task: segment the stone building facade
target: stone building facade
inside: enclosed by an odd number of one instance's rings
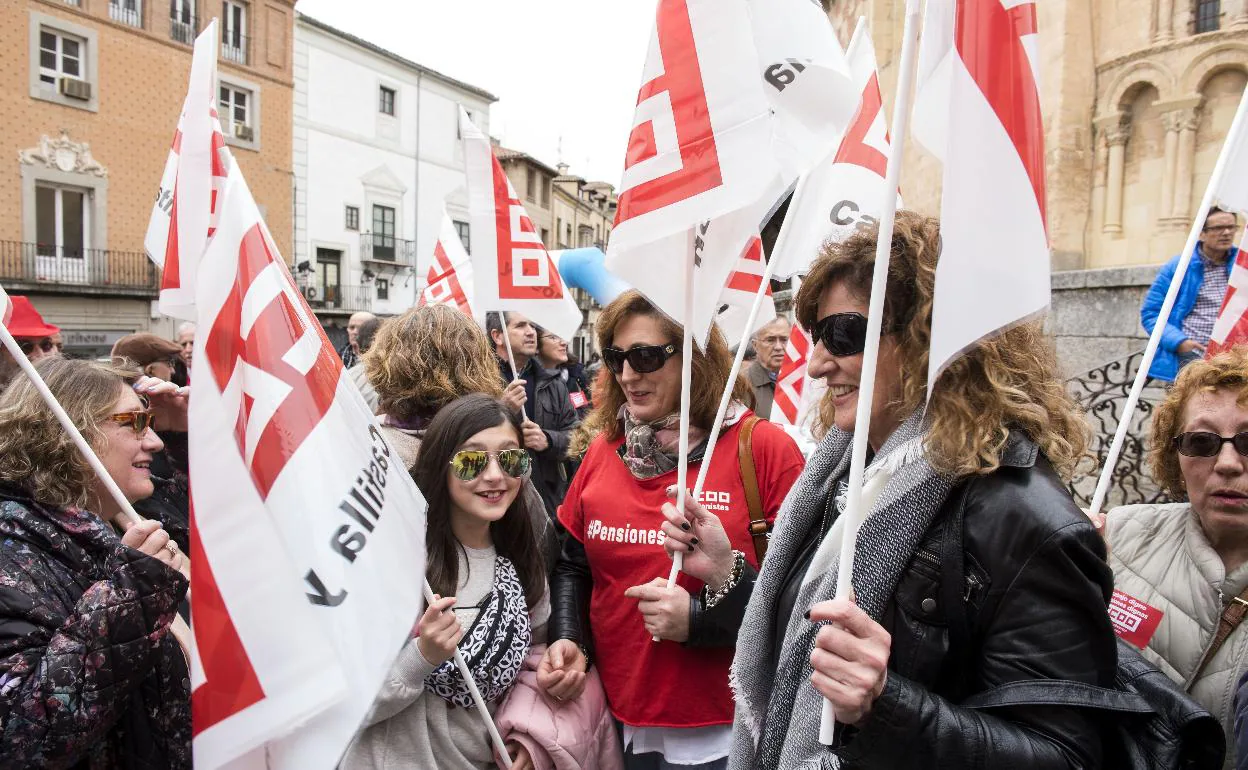
[[[171,335],[172,323],[155,312],[158,277],[143,252],[144,235],[188,81],[193,40],[213,16],[220,19],[219,92],[226,136],[283,254],[290,254],[292,218],[291,132],[293,0],[8,0],[0,4],[0,115],[4,115],[3,158],[0,162],[0,281],[10,293],[27,295],[48,320],[62,327],[69,355],[106,355],[116,337],[144,329]]]
[[[1067,373],[1085,371],[1143,347],[1145,337],[1138,320],[1139,301],[1160,264],[1181,250],[1248,77],[1248,0],[1048,0],[1037,4],[1041,97],[1046,133],[1048,220],[1054,275],[1054,306],[1050,320]],[[896,80],[904,0],[822,0],[842,42],[846,44],[860,15],[870,21],[888,106]],[[901,181],[909,206],[933,214],[940,210],[940,165],[910,142]]]

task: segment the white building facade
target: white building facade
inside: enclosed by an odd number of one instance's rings
[[[449,212],[467,246],[470,242],[466,188],[458,128],[458,109],[461,105],[488,136],[488,110],[495,97],[483,90],[438,73],[302,14],[295,22],[293,167],[295,176],[294,274],[313,308],[336,343],[342,342],[347,316],[363,309],[382,316],[400,313],[414,305],[433,254],[444,209]]]

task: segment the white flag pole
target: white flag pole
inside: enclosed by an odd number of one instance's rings
[[[681,406],[680,417],[680,427],[678,451],[677,510],[684,511],[688,479],[689,431],[691,404],[691,383],[692,361],[694,349],[693,332],[694,287],[695,267],[691,253],[686,263],[683,329]],[[673,586],[683,565],[683,553],[678,550],[673,554],[673,562],[668,581],[669,586]],[[659,641],[659,637],[654,636],[652,641]],[[703,466],[708,464],[704,459]]]
[[[509,336],[509,329],[507,324],[505,312],[501,311],[495,311],[500,323],[502,330],[502,334],[508,358],[508,362],[511,368],[513,376],[513,382],[520,379],[513,354]],[[527,410],[523,404],[521,408],[522,419],[527,420]]]
[[[851,465],[836,589],[836,598],[850,598],[857,535],[866,513],[862,508],[862,489],[883,318],[884,304],[896,210],[896,194],[891,192],[897,190],[907,137],[913,81],[920,26],[919,21],[920,8],[918,0],[907,0],[897,89],[891,133],[893,143],[886,168],[884,205],[880,218],[867,327],[852,446]],[[835,714],[830,700],[823,703],[819,740],[827,746],[834,742]]]
[[[760,286],[757,291],[745,322],[742,340],[735,355],[708,440],[694,488],[693,493],[696,500],[701,496],[710,467],[711,460],[732,398],[733,389],[742,366],[751,331],[755,323],[770,284],[776,263],[773,259],[767,259]],[[790,231],[790,223],[793,218],[786,216],[772,251],[772,256],[781,253]],[[797,200],[805,188],[809,175],[804,173],[798,180],[791,200]],[[674,581],[678,570],[673,569],[669,583]],[[678,508],[682,513],[684,508]]]
[[[1094,517],[1100,513],[1134,412],[1148,377],[1148,373],[1166,327],[1205,221],[1225,175],[1229,158],[1239,142],[1248,140],[1243,136],[1248,108],[1248,90],[1243,95],[1211,176],[1151,335],[1104,465],[1088,513]]]
[[[478,711],[484,722],[494,747],[504,767],[510,770],[512,762],[504,741],[485,703],[477,685],[461,653],[457,648],[454,653],[453,658],[455,665],[468,689]],[[426,602],[430,605],[435,601],[435,597],[427,578],[424,579],[423,592]]]

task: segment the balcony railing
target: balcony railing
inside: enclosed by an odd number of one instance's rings
[[[351,312],[372,310],[374,291],[373,285],[327,285],[318,281],[303,289],[305,297],[312,308],[318,310],[339,310]]]
[[[415,265],[416,251],[416,241],[399,239],[388,235],[367,232],[361,234],[361,243],[360,252],[362,261],[390,263],[400,266],[411,267]]]
[[[159,271],[143,252],[96,249],[74,249],[28,242],[0,241],[0,284],[10,289],[57,287],[84,293],[130,293],[155,294],[159,288]]]
[[[198,17],[191,16],[188,20],[185,16],[181,19],[177,18],[171,18],[170,23],[170,37],[174,41],[189,45],[193,45],[198,29]]]
[[[133,27],[142,28],[141,7],[137,3],[132,5],[135,7],[126,7],[121,0],[110,0],[109,7],[109,15],[111,19]]]
[[[234,63],[242,65],[248,64],[250,38],[246,35],[236,33],[231,30],[226,30],[221,42],[221,58]]]

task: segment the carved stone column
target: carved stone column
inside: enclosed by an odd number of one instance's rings
[[[1105,207],[1103,232],[1113,234],[1120,234],[1122,230],[1122,216],[1124,185],[1125,155],[1125,146],[1130,134],[1130,125],[1114,125],[1103,130],[1108,148]]]
[[[1154,42],[1160,42],[1171,41],[1174,37],[1174,0],[1158,0],[1155,6],[1157,15],[1155,25]]]
[[[1166,218],[1171,217],[1174,207],[1179,139],[1183,118],[1182,111],[1163,113],[1162,120],[1165,130],[1163,172],[1161,182],[1161,190],[1160,205],[1158,209],[1158,218]]]
[[[1199,108],[1190,108],[1171,114],[1178,115],[1178,132],[1177,159],[1174,188],[1174,202],[1170,214],[1177,219],[1188,220],[1191,215],[1191,195],[1195,157],[1196,131],[1199,120]]]

